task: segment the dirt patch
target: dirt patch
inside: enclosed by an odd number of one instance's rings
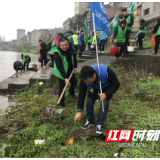
[[[3,120],[6,116],[0,113],[0,120]]]
[[[18,131],[19,127],[18,129],[18,123],[14,123],[13,126],[8,128],[8,134],[12,134],[13,132]]]

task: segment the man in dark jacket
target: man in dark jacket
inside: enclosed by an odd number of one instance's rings
[[[154,26],[153,34],[155,34],[155,47],[154,54],[156,55],[158,51],[160,43],[160,20],[159,18],[155,27]]]
[[[58,47],[54,54],[54,74],[59,80],[59,94],[58,92],[59,98],[65,86],[65,84],[69,84],[69,77],[71,73],[74,69],[75,72],[77,68],[77,64],[76,55],[73,51],[72,47],[67,38],[68,37],[63,37],[61,38],[60,38]],[[77,98],[77,97],[74,92],[76,86],[78,81],[74,73],[73,74],[70,80],[71,85],[69,91],[69,95],[75,98]],[[64,104],[65,99],[64,98],[64,94],[60,102],[60,105],[63,107],[65,107],[65,102]]]
[[[79,53],[79,55],[78,59],[81,59],[82,57],[82,53],[85,49],[85,45],[84,36],[84,31],[81,31],[81,33],[78,37]]]
[[[128,40],[128,37],[130,37],[131,29],[131,28],[134,24],[134,19],[133,15],[129,14],[128,13],[126,8],[122,10],[122,12],[123,16],[124,16],[122,20],[126,20],[127,23],[126,24],[127,28],[126,37],[125,52],[126,54],[130,53],[127,51],[127,46],[130,46],[130,44]]]
[[[118,89],[120,85],[118,80],[114,72],[109,68],[105,65],[101,64],[100,67],[101,78],[99,75],[98,69],[98,65],[88,66],[86,66],[82,67],[81,72],[81,79],[79,87],[79,91],[78,104],[77,108],[78,112],[75,116],[75,121],[78,121],[78,123],[81,119],[82,112],[84,108],[84,103],[87,91],[87,87],[89,87],[86,103],[87,121],[83,127],[81,128],[83,129],[87,129],[93,125],[94,123],[94,119],[93,108],[95,101],[99,96],[100,98],[100,100],[103,101],[104,107],[104,112],[102,109],[102,104],[101,102],[101,107],[99,113],[96,125],[96,133],[98,134],[102,134],[103,132],[102,127],[104,123],[108,110],[109,106],[109,102],[112,97],[112,96]],[[102,94],[98,94],[98,93],[100,90],[99,79],[101,79],[102,89]]]
[[[68,39],[71,44],[73,50],[76,55],[76,50],[74,44],[73,37],[72,39],[73,32],[72,31],[68,31],[64,36],[68,38]]]
[[[20,74],[22,74],[23,66],[22,62],[18,61],[15,61],[13,65],[13,67],[16,72],[16,77],[18,77],[18,70],[22,71],[21,72]]]
[[[46,56],[47,50],[46,51],[47,46],[46,43],[42,42],[42,40],[39,40],[40,45],[40,49],[41,61],[41,66],[42,68],[44,64],[45,67],[47,63],[47,56],[46,58],[47,54]],[[44,63],[43,64],[43,62],[44,62]]]

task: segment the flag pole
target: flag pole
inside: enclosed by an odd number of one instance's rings
[[[100,73],[99,62],[98,56],[97,43],[96,32],[95,25],[94,12],[92,12],[93,21],[94,31],[95,36],[96,50],[97,63],[98,67],[99,75],[100,77]],[[99,80],[100,90],[101,95],[102,93],[102,91],[101,80]],[[104,104],[102,100],[102,110],[104,113]]]

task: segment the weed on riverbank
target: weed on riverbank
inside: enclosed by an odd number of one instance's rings
[[[21,103],[23,107],[18,110],[14,109],[10,111],[6,111],[7,118],[1,121],[0,126],[0,157],[33,157],[54,158],[62,157],[93,158],[112,158],[118,152],[120,148],[116,142],[108,143],[98,140],[91,142],[85,141],[88,137],[95,135],[96,127],[95,125],[87,130],[82,130],[81,127],[86,121],[86,110],[83,111],[81,122],[77,124],[74,136],[74,144],[71,146],[64,146],[64,144],[69,135],[74,123],[74,116],[77,111],[77,100],[69,97],[68,92],[69,86],[65,95],[65,100],[67,108],[63,111],[61,115],[53,117],[48,116],[45,112],[45,108],[53,105],[57,103],[58,97],[50,94],[58,90],[58,83],[54,81],[54,83],[51,81],[40,86],[38,81],[30,87],[27,87],[15,93],[18,97],[18,103]],[[104,126],[104,133],[105,135],[108,129],[115,129],[158,130],[160,126],[159,105],[160,105],[159,94],[159,77],[154,77],[152,74],[148,75],[145,71],[132,69],[127,71],[121,66],[116,64],[112,65],[107,65],[116,73],[121,85],[118,91],[114,95],[110,103],[110,108],[108,112]],[[148,142],[145,141],[136,143],[145,143],[145,147],[120,147],[123,151],[123,157],[139,158],[146,157],[160,157],[159,146],[160,148],[160,141],[154,142]],[[100,102],[95,102],[94,113],[96,119],[98,115],[100,106]],[[47,141],[45,143],[37,145],[34,144],[34,139]],[[78,91],[79,82],[76,88],[76,94]],[[11,122],[7,119],[13,120]]]

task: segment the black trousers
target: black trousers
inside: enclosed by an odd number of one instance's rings
[[[85,46],[83,45],[79,45],[79,57],[82,57],[82,53],[85,49]]]
[[[41,54],[41,67],[44,66],[46,66],[47,62],[46,54]],[[44,63],[43,64],[43,62],[44,62]]]
[[[27,61],[26,63],[25,61],[23,68],[25,72],[26,65],[27,67],[26,72],[28,70],[29,64]],[[28,63],[28,66],[27,64]]]
[[[159,35],[155,37],[155,53],[157,53],[159,48],[160,42],[160,35]]]
[[[130,42],[128,41],[129,39],[127,38],[131,36],[130,35],[131,31],[129,30],[127,30],[126,33],[126,39],[124,51],[127,52],[127,46],[130,46]]]
[[[54,55],[49,54],[51,55],[50,56],[52,64],[51,63],[53,69],[54,67]]]
[[[104,51],[104,47],[105,43],[106,40],[101,40],[99,43],[99,51]]]
[[[74,95],[74,91],[76,86],[78,82],[78,81],[74,73],[73,72],[72,78],[71,76],[70,83],[71,83],[69,91],[69,95]],[[61,94],[65,86],[65,81],[61,79],[59,79],[59,89],[58,96],[60,97]],[[64,104],[65,100],[65,93],[64,93],[62,98],[60,102],[60,105],[64,105],[65,103]]]
[[[19,69],[20,70],[22,71],[23,70],[23,66],[21,67],[14,67],[14,69],[16,72],[17,74]]]
[[[145,33],[139,33],[138,36],[138,42],[140,47],[142,47],[143,43],[142,39],[145,37]]]
[[[121,46],[119,51],[117,52],[116,56],[117,58],[121,56],[122,56],[123,51],[124,53],[124,48],[126,47],[122,46]]]
[[[78,45],[75,45],[76,54],[77,56],[78,46]]]

